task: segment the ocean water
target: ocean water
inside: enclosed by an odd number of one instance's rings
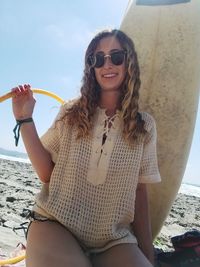
[[[9,156],[3,155],[0,154],[0,158],[8,160],[22,162],[26,163],[30,163],[30,161],[31,160],[27,159],[16,157]]]
[[[186,184],[187,183],[182,183],[180,189],[179,188],[179,193],[183,193],[182,194],[195,196],[200,198],[200,186],[196,185]]]
[[[196,185],[194,185],[186,183],[182,183],[178,192],[179,193],[181,193],[187,195],[195,196],[200,198],[200,186]],[[0,153],[0,158],[8,160],[17,161],[19,162],[30,163],[30,160],[29,159],[25,159],[21,158],[8,156],[2,155]]]

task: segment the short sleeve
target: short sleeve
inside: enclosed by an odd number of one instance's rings
[[[147,133],[144,142],[143,152],[141,164],[139,174],[139,183],[154,183],[159,182],[162,180],[161,179],[158,167],[157,154],[157,147],[156,149],[157,141],[157,134],[155,120],[149,114],[145,113],[144,118],[146,126]]]
[[[44,147],[50,154],[53,162],[56,163],[58,154],[60,149],[60,144],[62,133],[62,129],[64,125],[64,120],[61,119],[64,115],[66,109],[66,105],[65,104],[61,106],[60,110],[53,123],[51,127],[42,135],[40,139]]]

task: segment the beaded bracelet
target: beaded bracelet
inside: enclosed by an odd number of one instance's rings
[[[16,120],[16,125],[13,130],[14,134],[15,141],[15,145],[17,146],[19,141],[20,135],[20,129],[22,124],[24,123],[33,122],[33,119],[32,118],[28,118],[26,119],[20,120]]]

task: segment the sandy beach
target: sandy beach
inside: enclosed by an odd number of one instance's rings
[[[40,189],[41,184],[30,164],[2,159],[0,159],[0,249],[7,252],[11,251],[16,247],[19,242],[26,244],[23,230],[17,230],[15,234],[13,230],[14,227],[18,228],[20,224],[26,222],[27,220],[23,211],[25,209],[31,209],[34,203],[34,197]],[[196,229],[200,230],[200,197],[178,194],[170,213],[156,241],[155,245],[161,248],[165,251],[168,251],[172,249],[170,238],[176,235],[182,234],[189,230]]]

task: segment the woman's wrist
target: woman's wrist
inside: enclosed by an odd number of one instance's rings
[[[22,125],[22,124],[26,123],[30,123],[34,121],[33,120],[32,117],[28,117],[30,118],[18,119],[16,119],[16,125],[13,130],[14,134],[15,141],[15,145],[17,146],[19,141],[20,135],[20,129]]]
[[[18,124],[22,124],[28,122],[33,122],[33,118],[31,117],[25,117],[27,118],[20,119],[16,119],[16,121]]]
[[[15,119],[16,121],[25,120],[33,117],[31,116],[33,115],[26,115],[22,116],[16,116]]]

